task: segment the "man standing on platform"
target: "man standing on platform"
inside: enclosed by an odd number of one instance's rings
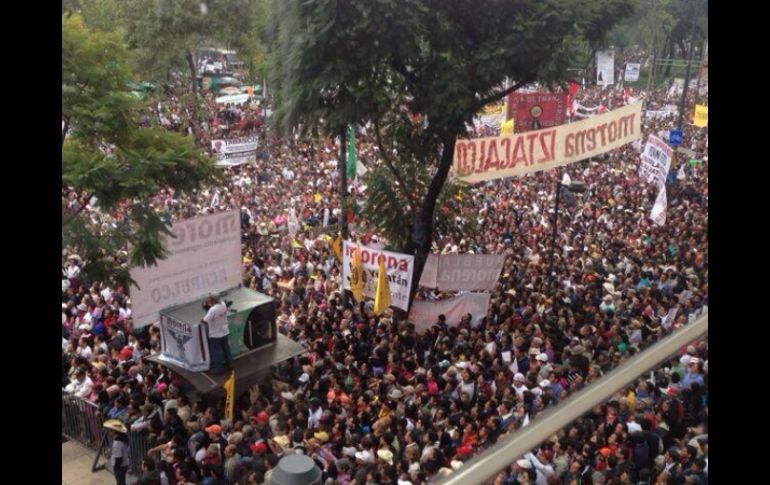
[[[227,319],[227,307],[224,303],[219,301],[213,296],[208,296],[203,303],[203,308],[206,313],[201,322],[206,324],[209,344],[209,350],[211,354],[211,372],[215,374],[222,374],[225,370],[225,366],[228,370],[232,369],[232,357],[228,342],[229,330]]]

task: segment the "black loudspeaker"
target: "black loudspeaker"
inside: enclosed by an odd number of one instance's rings
[[[249,349],[254,349],[261,346],[276,340],[275,311],[275,302],[273,301],[256,307],[249,313],[243,335],[244,345]]]

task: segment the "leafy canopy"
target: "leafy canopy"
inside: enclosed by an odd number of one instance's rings
[[[202,184],[216,180],[215,169],[211,160],[197,149],[190,138],[168,132],[156,126],[141,126],[138,122],[142,107],[129,90],[130,74],[126,66],[127,53],[119,34],[88,30],[78,15],[62,15],[62,189],[63,197],[75,192],[83,202],[73,209],[63,199],[62,210],[62,244],[75,250],[85,261],[83,271],[89,278],[124,283],[128,280],[128,265],[120,265],[112,256],[123,250],[129,250],[127,262],[131,265],[153,265],[166,254],[161,241],[162,233],[168,233],[168,223],[150,206],[150,199],[162,188],[174,188],[178,194],[192,193]],[[85,210],[87,206],[98,211],[98,215]]]

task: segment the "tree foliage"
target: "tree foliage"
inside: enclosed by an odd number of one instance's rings
[[[636,0],[636,5],[633,14],[620,23],[614,28],[609,36],[608,41],[621,51],[627,47],[637,46],[643,48],[650,55],[654,52],[662,54],[666,45],[680,47],[680,55],[686,58],[686,50],[685,45],[689,43],[693,22],[696,24],[695,35],[697,46],[708,37],[708,0]]]
[[[73,248],[85,261],[83,273],[94,279],[127,282],[128,266],[119,266],[111,256],[130,247],[128,262],[132,265],[153,265],[166,254],[161,242],[162,233],[168,233],[168,226],[150,206],[150,198],[162,188],[171,187],[181,194],[194,192],[203,182],[215,181],[215,169],[211,160],[196,149],[191,139],[153,126],[140,126],[137,121],[141,107],[129,90],[130,73],[126,66],[127,53],[119,34],[88,30],[78,15],[62,15],[62,196],[74,193],[82,200],[78,207],[70,208],[64,199],[62,206],[62,241],[64,246]],[[93,205],[102,218],[83,210]]]
[[[190,62],[199,48],[215,45],[234,49],[247,58],[259,49],[260,21],[263,17],[263,0],[124,0],[126,34],[129,47],[137,52],[137,68],[148,76],[157,79],[165,79],[170,70],[188,70],[191,78],[195,77],[194,66]]]
[[[632,0],[491,0],[483,3],[467,0],[375,0],[364,2],[351,0],[285,1],[274,0],[271,36],[271,77],[276,104],[275,121],[284,130],[296,127],[329,135],[339,134],[347,123],[373,124],[378,136],[382,164],[390,171],[390,192],[404,197],[398,215],[405,224],[411,225],[404,250],[417,256],[414,281],[418,281],[433,239],[436,207],[450,169],[456,137],[466,135],[466,125],[483,105],[500,99],[526,83],[538,81],[553,87],[568,80],[567,70],[585,45],[597,46],[615,23],[632,12]],[[369,197],[382,197],[387,179],[380,171]],[[507,77],[516,82],[510,89],[501,87]],[[403,240],[403,233],[387,234],[395,240]],[[415,165],[424,171],[410,179]]]

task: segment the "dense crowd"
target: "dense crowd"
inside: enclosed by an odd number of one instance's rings
[[[376,318],[370,302],[341,307],[340,268],[326,237],[315,235],[326,217],[332,226],[340,218],[335,141],[286,140],[261,132],[260,108],[208,105],[209,132],[221,136],[261,135],[269,156],[253,165],[227,168],[227,183],[186,199],[163,189],[152,204],[171,221],[234,208],[242,212],[244,285],[273,296],[278,303],[278,330],[305,346],[307,354],[275,367],[273,385],[262,385],[238,397],[234,422],[224,422],[224,401],[189,397],[187,384],[167,368],[146,361],[159,347],[159,328],[132,329],[130,296],[126,288],[110,288],[81,279],[79,257],[65,250],[62,259],[62,385],[66,391],[96,403],[106,417],[122,420],[132,432],[147,433],[158,443],[159,461],[147,457],[140,483],[160,483],[160,471],[169,484],[266,484],[281,455],[303,452],[316,460],[327,484],[421,484],[463,466],[463,462],[519,428],[692,318],[708,304],[708,129],[685,126],[683,146],[694,151],[696,163],[684,163],[683,176],[669,178],[667,223],[653,226],[648,216],[658,191],[638,178],[641,144],[627,145],[604,156],[549,172],[477,185],[468,199],[451,201],[439,210],[461,221],[475,219],[483,230],[471,235],[448,229],[436,235],[435,252],[508,254],[486,317],[474,327],[468,319],[451,327],[440,318],[423,336],[388,311]],[[556,435],[499,475],[496,484],[653,484],[707,483],[708,345],[704,339],[683,350],[673,359]],[[548,277],[556,181],[566,174],[585,183],[586,193],[566,195],[559,209],[553,279]],[[620,106],[629,97],[614,89],[590,88],[576,95],[582,106]],[[69,210],[89,210],[96,224],[113,224],[120,214],[100,214],[82,194],[62,193]],[[643,119],[644,134],[665,132],[676,119],[672,114]],[[183,118],[177,95],[169,92],[156,115]],[[357,149],[364,162],[377,159],[377,150],[364,133],[358,133]],[[647,110],[673,103],[662,89],[646,97]],[[294,237],[288,234],[288,210],[294,207],[303,229]],[[374,245],[377,236],[362,230],[355,237]],[[421,290],[419,298],[436,299],[447,295]],[[359,228],[368,227],[364,214],[354,221]]]

